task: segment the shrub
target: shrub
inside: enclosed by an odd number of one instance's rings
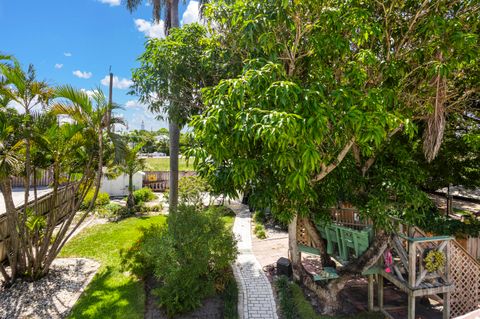
[[[94,206],[96,208],[106,205],[110,203],[110,197],[108,193],[103,192],[99,192],[96,199]],[[89,207],[90,203],[93,199],[94,194],[94,190],[92,188],[86,195],[82,203],[81,207],[82,209],[86,209]]]
[[[126,217],[130,215],[127,208],[117,203],[112,203],[112,202],[108,204],[100,207],[96,209],[96,214],[101,217],[106,218],[113,220],[118,220]]]
[[[208,210],[213,212],[219,215],[220,216],[226,217],[227,216],[231,217],[235,217],[235,212],[231,209],[225,206],[221,205],[217,206],[210,206],[209,205]]]
[[[265,212],[261,210],[257,210],[253,215],[253,218],[256,223],[264,223],[266,220],[266,216]]]
[[[187,176],[179,179],[178,190],[179,198],[180,202],[187,204],[193,205],[199,207],[203,206],[203,194],[209,192],[210,188],[206,180],[198,176]]]
[[[237,307],[238,301],[238,288],[235,279],[232,273],[226,283],[225,289],[222,295],[222,297],[224,304],[224,314],[223,312],[224,319],[238,319],[238,311]]]
[[[297,310],[288,278],[282,275],[276,282],[276,286],[280,305],[280,309],[284,319],[295,319],[299,318]]]
[[[135,205],[134,210],[134,212],[139,213],[158,212],[162,211],[163,207],[161,204],[151,205],[146,205],[143,203],[139,203],[141,204]]]
[[[122,253],[125,267],[137,276],[144,277],[153,275],[162,283],[161,287],[156,289],[155,293],[158,297],[160,306],[165,308],[169,316],[179,313],[190,311],[200,306],[203,299],[218,290],[223,291],[230,275],[230,264],[236,257],[236,248],[233,236],[217,213],[210,211],[201,212],[193,206],[180,205],[175,214],[169,215],[167,226],[154,226],[145,230],[141,238],[127,251]]]
[[[133,192],[134,200],[135,200],[135,204],[139,204],[141,203],[148,202],[155,199],[157,197],[156,196],[150,188],[145,187],[145,188],[140,189]]]
[[[254,228],[254,232],[257,237],[257,238],[261,239],[265,239],[267,237],[265,229],[263,225],[261,224],[256,224]]]

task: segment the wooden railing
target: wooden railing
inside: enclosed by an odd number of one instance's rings
[[[170,172],[168,171],[144,171],[145,175],[143,177],[143,187],[148,187],[157,192],[162,192],[169,188]],[[196,172],[192,171],[179,171],[179,178],[196,175]]]
[[[34,210],[38,214],[46,216],[55,210],[63,215],[58,216],[58,221],[61,222],[70,211],[67,209],[59,209],[64,207],[75,194],[75,184],[71,184],[66,186],[58,191],[56,201],[54,201],[54,193],[48,193],[42,196],[38,197],[36,202],[33,201],[29,202],[28,207]],[[6,259],[6,245],[2,238],[8,239],[7,218],[6,212],[0,215],[0,262]],[[24,208],[24,203],[16,208],[20,213]]]

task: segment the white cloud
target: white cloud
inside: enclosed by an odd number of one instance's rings
[[[72,53],[68,52],[64,52],[64,56],[69,57],[73,56],[72,55]]]
[[[147,105],[144,104],[137,100],[130,100],[125,103],[125,107],[128,108],[145,109],[145,110],[147,109]]]
[[[44,106],[40,101],[39,103],[38,97],[34,97],[32,101],[30,102],[29,107],[30,111],[39,112],[41,112]],[[10,101],[7,105],[7,107],[16,109],[20,114],[21,114],[25,113],[25,109],[23,105],[15,101]]]
[[[121,2],[120,0],[99,0],[101,3],[110,5],[111,6],[118,6],[122,3]]]
[[[132,81],[129,79],[124,78],[120,78],[116,76],[114,76],[113,79],[113,88],[120,89],[126,89],[133,85],[133,81]],[[101,81],[101,84],[105,86],[109,86],[110,81],[109,76],[110,75],[106,75]]]
[[[89,90],[82,88],[81,91],[85,93],[91,98],[93,96],[94,92],[95,91]]]
[[[91,78],[93,74],[90,72],[83,71],[83,72],[79,70],[77,70],[72,72],[73,74],[74,75],[79,78],[86,79],[87,79]]]
[[[153,38],[163,38],[165,37],[164,26],[164,22],[162,19],[158,24],[147,21],[143,19],[136,19],[134,20],[137,30],[145,34],[146,37]]]
[[[55,69],[61,69],[63,66],[63,64],[57,63],[54,65]]]
[[[189,2],[189,3],[186,10],[183,15],[182,20],[182,25],[183,25],[200,21],[199,2],[193,0]]]

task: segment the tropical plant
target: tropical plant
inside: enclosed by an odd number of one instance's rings
[[[169,153],[170,163],[170,169],[169,188],[171,193],[169,199],[169,207],[174,211],[178,203],[178,172],[180,140],[180,127],[176,117],[169,117],[169,133],[170,149]],[[179,11],[178,13],[179,0],[172,0],[168,1],[158,0],[149,0],[152,5],[154,21],[158,23],[163,10],[165,17],[165,21],[164,26],[167,35],[172,28],[176,28],[180,26],[179,21]],[[135,11],[143,1],[141,0],[127,0],[125,4],[128,10],[131,12]],[[158,93],[153,91],[149,93]]]
[[[135,200],[134,194],[133,175],[138,172],[144,169],[146,165],[146,160],[143,158],[139,158],[139,153],[145,144],[140,143],[132,147],[126,146],[124,153],[124,155],[122,159],[117,167],[118,171],[127,175],[128,177],[128,190],[127,207],[129,212],[134,212],[134,207],[137,202]]]
[[[222,73],[230,72],[221,66],[227,61],[214,36],[207,36],[206,28],[198,24],[189,24],[180,28],[172,29],[166,39],[150,39],[146,44],[145,51],[139,59],[141,65],[133,71],[133,84],[131,93],[139,96],[141,101],[149,105],[149,109],[153,112],[167,114],[171,124],[182,127],[187,123],[192,115],[201,113],[203,106],[200,90],[204,87],[215,84]],[[178,175],[173,181],[170,176],[170,193],[169,200],[171,209],[175,207],[178,199]],[[172,151],[175,146],[177,154],[178,152],[179,142],[176,129],[170,128],[170,161],[176,156]],[[170,166],[171,173],[178,170],[178,159],[175,167]],[[174,141],[172,134],[176,136]]]
[[[142,236],[131,249],[123,253],[125,267],[141,278],[153,276],[163,284],[155,290],[159,304],[166,309],[170,316],[175,314],[192,310],[200,306],[203,299],[212,294],[217,290],[222,291],[230,275],[230,265],[236,255],[236,248],[234,239],[232,234],[218,214],[213,211],[206,211],[202,212],[193,206],[180,205],[176,213],[168,216],[168,226],[154,227],[145,230]]]
[[[112,106],[102,100],[102,94],[97,92],[92,100],[84,93],[69,87],[51,88],[44,82],[36,80],[34,69],[30,66],[27,71],[23,71],[19,63],[15,60],[10,64],[0,64],[0,100],[2,104],[0,112],[0,188],[6,204],[7,234],[1,234],[6,245],[6,255],[11,272],[7,272],[4,265],[0,263],[0,270],[6,283],[10,284],[23,276],[33,281],[47,274],[51,264],[64,245],[88,214],[88,210],[76,220],[74,218],[86,195],[93,186],[95,190],[89,208],[93,206],[98,193],[102,165],[104,156],[102,144],[112,139],[106,129],[110,124],[106,118]],[[29,189],[33,179],[33,187],[36,191],[36,172],[48,168],[53,172],[53,179],[47,200],[56,204],[50,206],[48,213],[42,210],[35,192],[34,201],[29,200]],[[12,197],[11,176],[24,176],[26,206],[20,211],[16,208]],[[24,111],[20,114],[11,109],[9,100],[14,102]],[[67,115],[71,121],[64,121],[56,116]],[[111,123],[117,122],[114,117]]]

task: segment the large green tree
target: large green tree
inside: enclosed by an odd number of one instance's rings
[[[319,190],[325,185],[325,179],[347,159],[351,160],[360,178],[365,178],[384,150],[399,135],[404,135],[404,143],[411,143],[417,131],[423,132],[421,147],[427,160],[435,159],[442,141],[447,113],[462,110],[470,101],[474,88],[457,87],[454,82],[478,56],[478,3],[465,1],[294,1],[220,1],[208,10],[222,35],[220,41],[245,63],[243,72],[239,76],[221,81],[218,85],[202,92],[206,111],[192,122],[199,147],[195,153],[199,171],[211,179],[222,179],[216,184],[234,191],[254,189],[253,200],[258,207],[270,207],[279,218],[289,222],[289,248],[295,271],[300,270],[296,243],[296,217],[310,216],[320,197]],[[365,255],[344,269],[343,273],[357,274],[367,267],[388,242],[379,230],[377,238]],[[339,306],[337,295],[350,276],[343,277],[318,290],[318,294],[325,302],[325,312],[334,312]],[[393,156],[402,156],[400,151]]]

